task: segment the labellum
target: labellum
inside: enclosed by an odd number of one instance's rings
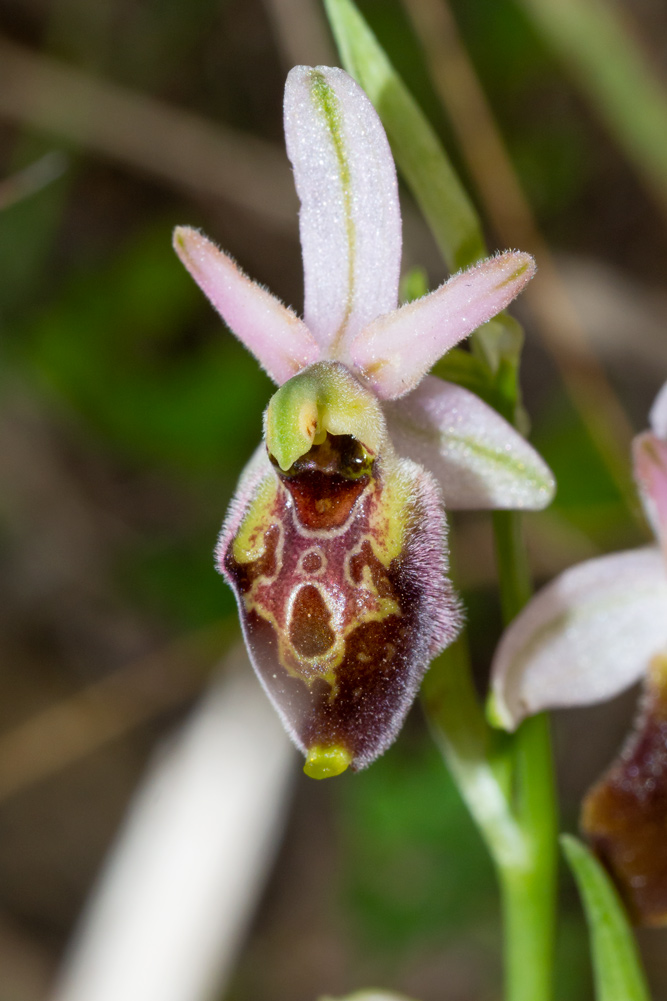
[[[260,454],[222,533],[218,550],[219,565],[237,595],[246,641],[257,672],[295,742],[307,754],[306,774],[320,778],[367,765],[392,742],[431,659],[452,639],[459,625],[458,608],[445,574],[446,527],[437,487],[431,476],[412,461],[398,458],[390,443],[378,400],[339,363],[322,361],[292,379],[272,399],[266,419],[267,454]]]

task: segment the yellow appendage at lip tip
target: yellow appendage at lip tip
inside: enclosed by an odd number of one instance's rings
[[[304,768],[305,774],[314,779],[322,779],[336,776],[344,772],[352,762],[353,756],[347,749],[340,745],[327,746],[315,745],[309,750]]]

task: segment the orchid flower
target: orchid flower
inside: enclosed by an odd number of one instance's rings
[[[553,707],[590,704],[609,699],[645,676],[643,702],[634,731],[616,763],[586,797],[581,824],[619,883],[634,916],[647,924],[666,924],[667,920],[667,382],[658,396],[650,414],[651,430],[636,436],[633,445],[635,476],[646,514],[656,536],[656,545],[592,559],[566,571],[534,597],[501,638],[492,667],[493,713],[499,724],[513,730],[525,716]]]
[[[307,755],[306,774],[323,777],[366,766],[393,742],[431,659],[456,637],[462,616],[447,576],[446,523],[442,506],[543,508],[553,496],[553,478],[544,463],[518,433],[473,394],[425,374],[445,351],[508,305],[535,272],[532,257],[516,252],[503,253],[455,276],[429,295],[397,309],[401,248],[401,224],[395,168],[385,133],[372,105],[358,85],[341,69],[297,67],[288,76],[285,95],[286,143],[301,204],[300,227],[305,276],[305,320],[244,274],[231,258],[193,228],[177,228],[173,242],[179,257],[233,332],[250,349],[279,387],[264,416],[264,442],[243,474],[217,545],[217,565],[236,593],[246,642],[256,671],[295,743]]]

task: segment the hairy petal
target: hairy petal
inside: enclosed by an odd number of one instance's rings
[[[310,331],[296,314],[265,289],[247,277],[232,259],[201,233],[189,227],[177,227],[174,233],[173,245],[182,262],[231,330],[255,356],[273,380],[280,385],[319,357],[319,349]]]
[[[659,548],[649,547],[593,559],[567,570],[536,595],[505,632],[498,646],[492,667],[492,684],[495,717],[506,729],[514,729],[524,717],[549,708],[595,703],[613,697],[640,678],[650,657],[667,643],[667,574]]]
[[[455,275],[433,292],[378,319],[359,334],[350,346],[347,361],[362,372],[381,398],[394,400],[414,388],[438,358],[479,326],[494,316],[510,303],[535,273],[535,263],[530,255],[520,252],[506,252]]]
[[[649,417],[651,426],[655,434],[660,438],[667,441],[667,383],[665,383],[656,398],[651,409]]]
[[[293,165],[296,185],[301,204],[300,228],[305,278],[305,321],[328,357],[341,357],[342,346],[379,315],[396,309],[401,253],[401,225],[395,169],[387,138],[373,106],[356,82],[340,68],[298,66],[288,74],[285,93],[285,131],[288,154]]]
[[[646,513],[667,558],[667,440],[663,440],[650,432],[645,432],[634,439],[633,446],[634,466],[635,476]]]
[[[554,476],[539,455],[513,427],[478,397],[466,389],[428,375],[415,390],[403,398],[386,404],[385,409],[390,437],[399,454],[408,455],[431,471],[441,486],[445,507],[449,509],[542,509],[552,501],[555,489]]]
[[[665,835],[665,803],[667,799],[667,657],[664,653],[653,658],[649,666],[640,712],[632,735],[610,769],[588,794],[583,804],[582,827],[615,880],[634,920],[643,925],[662,926],[667,925],[667,839]]]

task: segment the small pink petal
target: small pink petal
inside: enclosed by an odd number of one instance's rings
[[[288,154],[293,166],[297,191],[301,202],[300,227],[305,277],[305,321],[321,346],[329,349],[325,357],[342,357],[338,349],[375,318],[396,308],[401,254],[401,224],[396,175],[390,148],[378,115],[363,91],[347,73],[338,68],[297,66],[288,75],[285,92],[285,131]]]
[[[635,475],[647,516],[667,557],[667,442],[649,431],[634,438],[633,449]]]
[[[611,698],[642,677],[650,657],[667,645],[667,573],[659,548],[649,547],[593,559],[567,570],[538,593],[503,634],[492,663],[492,687],[494,698],[494,713],[503,727],[514,729],[524,717],[549,708],[590,704]]]
[[[176,227],[173,244],[180,259],[230,329],[255,356],[274,381],[280,385],[299,371],[319,358],[319,348],[307,327],[293,312],[270,293],[245,275],[232,259],[199,232],[189,227]]]
[[[451,509],[542,509],[552,500],[555,488],[554,478],[546,464],[524,438],[490,407],[468,390],[428,375],[416,389],[403,398],[385,404],[388,430],[396,450],[425,466],[435,475],[442,489],[445,507]]]
[[[452,277],[435,291],[416,301],[403,306],[391,314],[381,317],[360,333],[350,346],[346,360],[362,372],[381,398],[394,399],[413,389],[436,360],[463,338],[506,307],[530,280],[536,269],[532,257],[526,253],[510,251],[489,259]]]
[[[667,442],[667,381],[658,394],[651,409],[649,417],[651,427],[657,436]]]

